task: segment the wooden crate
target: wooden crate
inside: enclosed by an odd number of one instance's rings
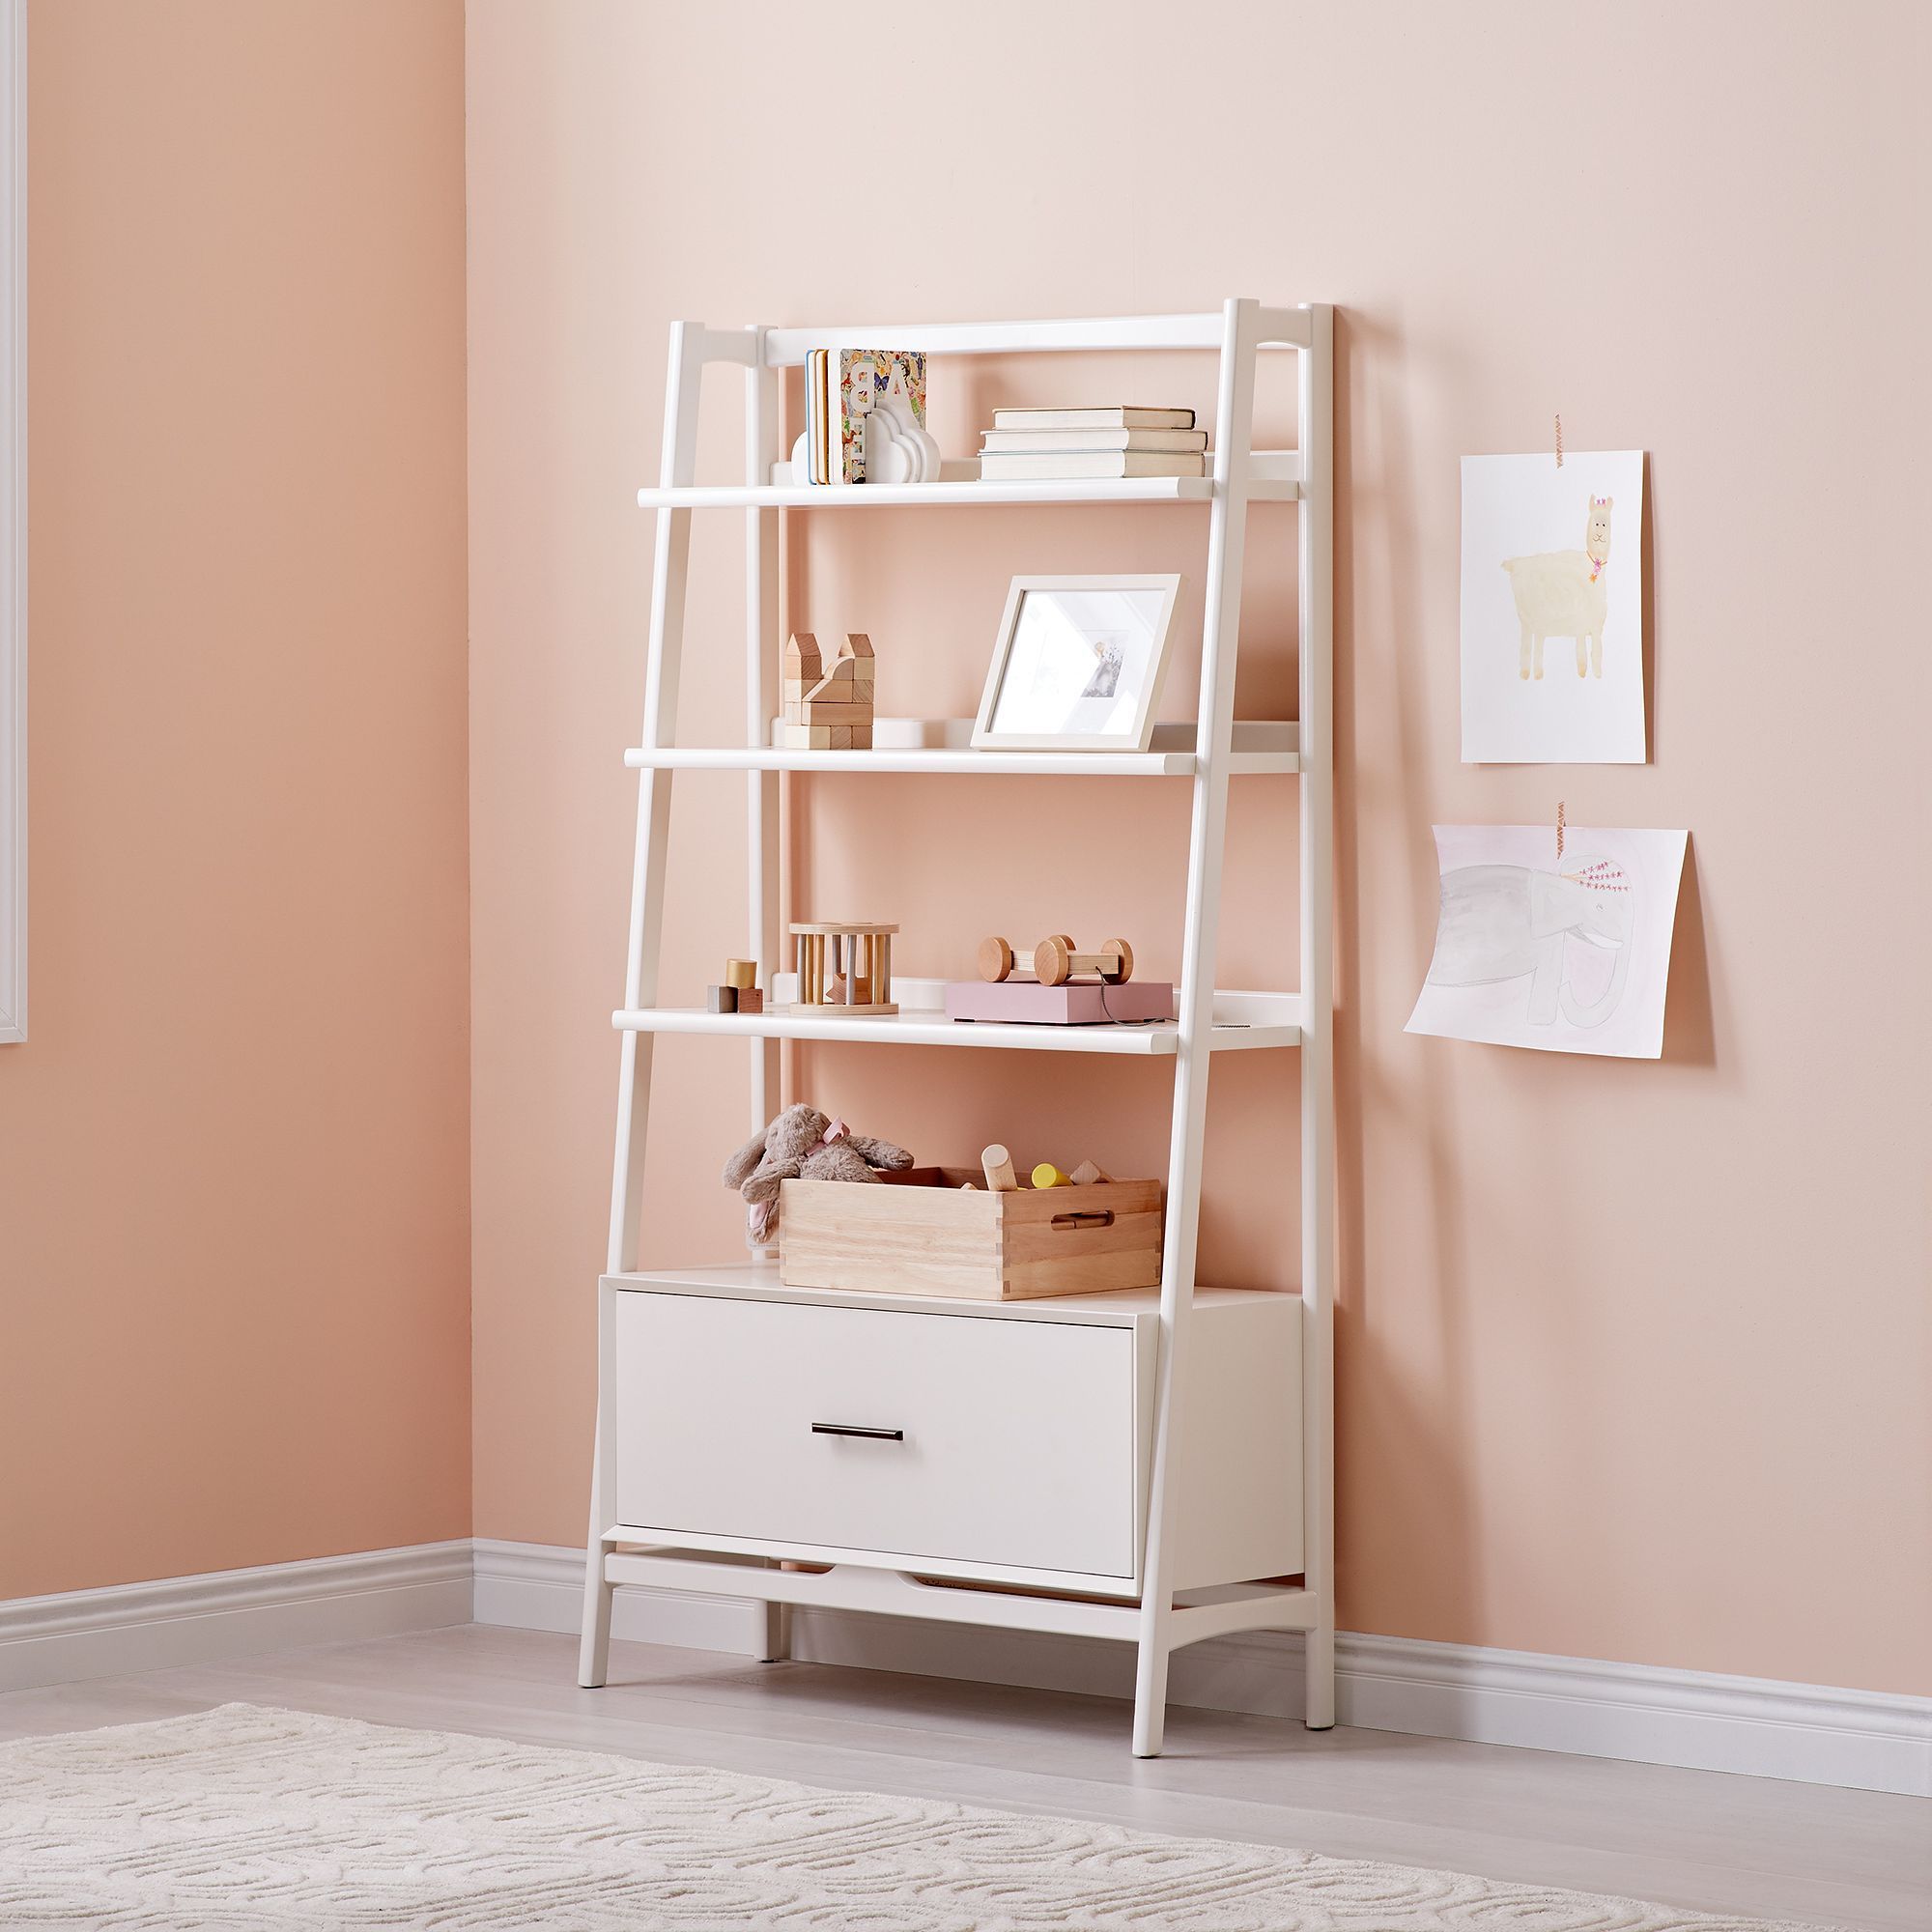
[[[1153,1180],[1117,1180],[1086,1185],[991,1193],[977,1169],[915,1168],[882,1175],[882,1186],[793,1179],[782,1183],[780,1234],[780,1278],[784,1285],[999,1300],[1011,1300],[1154,1286],[1159,1284],[1163,1223],[1161,1183]]]

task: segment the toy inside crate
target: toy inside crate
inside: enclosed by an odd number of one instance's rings
[[[917,1167],[880,1175],[881,1186],[799,1179],[782,1182],[780,1227],[780,1279],[786,1285],[1004,1301],[1158,1286],[1163,1228],[1162,1184],[1155,1180],[1112,1180],[1039,1188],[987,1189],[977,1168]]]

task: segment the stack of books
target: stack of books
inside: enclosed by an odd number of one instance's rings
[[[1206,432],[1196,428],[1192,409],[1118,406],[1054,409],[1009,408],[994,411],[994,426],[983,435],[979,475],[985,481],[1096,479],[1161,476],[1194,477],[1206,474]]]
[[[922,353],[854,350],[814,350],[808,353],[804,372],[806,430],[794,451],[795,482],[845,484],[938,480],[938,446],[924,434],[926,359]],[[887,475],[873,476],[867,467],[883,456]]]

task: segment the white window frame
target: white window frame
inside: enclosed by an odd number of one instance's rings
[[[27,1036],[27,691],[26,87],[26,0],[0,0],[0,1043],[23,1041]]]

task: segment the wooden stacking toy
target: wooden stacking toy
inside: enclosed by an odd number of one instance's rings
[[[1050,936],[1030,951],[1032,978],[1043,985],[1060,986],[1078,975],[1094,977],[1108,983],[1123,983],[1132,978],[1133,954],[1126,941],[1109,938],[1096,953],[1075,952],[1071,938],[1063,934]],[[991,936],[981,942],[976,958],[980,979],[995,983],[1028,977],[1018,961],[1028,956],[1001,937]]]

